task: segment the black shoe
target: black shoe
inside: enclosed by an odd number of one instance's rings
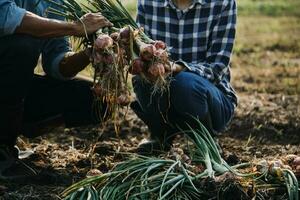
[[[18,159],[22,159],[20,160],[25,159],[26,159],[30,157],[30,156],[34,154],[34,151],[32,150],[21,150],[16,146],[13,147],[16,148],[18,152]]]
[[[37,173],[30,167],[24,162],[18,158],[20,154],[21,155],[20,157],[25,158],[31,155],[33,153],[30,151],[21,151],[16,147],[14,147],[2,145],[1,147],[0,145],[0,180],[22,180],[36,175]]]
[[[1,176],[2,172],[9,168],[15,163],[18,158],[18,154],[19,152],[17,148],[9,146],[3,145],[1,145],[0,148],[0,174]]]

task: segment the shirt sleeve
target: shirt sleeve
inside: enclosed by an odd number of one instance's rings
[[[187,63],[183,61],[179,61],[176,63],[183,64],[190,71],[194,72],[206,78],[212,82],[216,84],[220,82],[223,79],[224,75],[228,74],[229,68],[229,64],[234,42],[236,29],[236,4],[234,0],[229,0],[227,4],[223,8],[217,23],[214,27],[210,35],[211,40],[210,40],[205,61],[201,63]]]
[[[66,80],[70,79],[63,76],[60,72],[60,63],[64,58],[66,54],[66,53],[71,51],[69,43],[67,37],[60,37],[62,38],[58,38],[48,39],[45,43],[42,52],[42,65],[44,70],[47,75],[49,75],[54,78],[62,80]]]
[[[61,37],[57,38],[53,38],[46,40],[43,46],[42,53],[42,63],[43,69],[47,75],[49,75],[54,78],[62,80],[68,80],[73,78],[67,78],[63,76],[60,72],[60,63],[64,58],[66,54],[67,53],[72,51],[70,47],[69,38],[67,37]],[[49,14],[47,18],[51,18],[64,21],[66,19],[63,17],[52,14]],[[52,7],[56,9],[60,9],[61,8],[50,5]],[[55,1],[60,2],[60,0]]]
[[[26,14],[26,10],[17,6],[14,1],[10,0],[1,0],[0,3],[0,37],[2,36],[9,35],[14,33],[16,29],[21,23],[25,14]]]

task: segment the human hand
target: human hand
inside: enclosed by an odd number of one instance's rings
[[[83,16],[78,21],[74,22],[75,27],[75,31],[74,36],[83,36],[91,34],[102,28],[106,27],[110,27],[114,25],[107,19],[99,13],[88,13]]]
[[[170,67],[168,68],[168,72],[177,74],[178,73],[184,70],[185,68],[185,66],[178,64],[174,62],[170,61],[169,64]]]
[[[160,76],[164,76],[165,74],[174,73],[176,74],[184,70],[185,67],[181,65],[171,61],[167,64],[165,64],[157,63],[149,67],[149,68],[146,74],[150,80],[154,80],[158,77]]]

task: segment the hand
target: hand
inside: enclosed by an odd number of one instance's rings
[[[185,66],[178,64],[174,62],[170,61],[170,68],[168,68],[168,72],[175,73],[176,74],[184,70],[185,68]]]
[[[103,16],[102,17],[101,13],[88,13],[83,16],[78,21],[74,22],[75,24],[75,31],[74,35],[77,36],[85,36],[87,32],[88,35],[93,33],[100,29],[105,27],[109,27],[113,26],[113,24]]]
[[[169,64],[165,64],[157,63],[149,67],[148,71],[144,74],[148,77],[148,79],[152,81],[157,79],[157,78],[161,76],[165,76],[167,74],[171,73],[176,74],[184,70],[185,68],[185,66],[170,61]]]

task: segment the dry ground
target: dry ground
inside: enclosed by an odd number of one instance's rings
[[[300,5],[297,1],[289,0],[287,4],[278,0],[274,1],[270,4],[274,12],[269,11],[268,3],[247,0],[241,2],[237,40],[232,61],[233,84],[240,98],[236,114],[229,129],[219,139],[225,155],[235,154],[241,160],[249,161],[255,158],[272,158],[291,153],[300,155],[300,44],[300,19],[298,13],[292,9]],[[140,140],[147,135],[147,127],[130,111],[122,125],[122,130],[118,139],[114,133],[113,129],[110,124],[104,129],[97,127],[90,127],[78,129],[67,130],[61,127],[49,134],[29,141],[23,138],[19,145],[24,148],[31,147],[37,152],[28,162],[40,175],[34,179],[24,180],[18,183],[0,183],[0,199],[59,199],[59,193],[69,185],[83,178],[90,169],[97,168],[103,172],[107,171],[118,161],[123,158],[113,152],[129,151],[135,148]],[[257,8],[261,8],[262,12],[257,12]]]

